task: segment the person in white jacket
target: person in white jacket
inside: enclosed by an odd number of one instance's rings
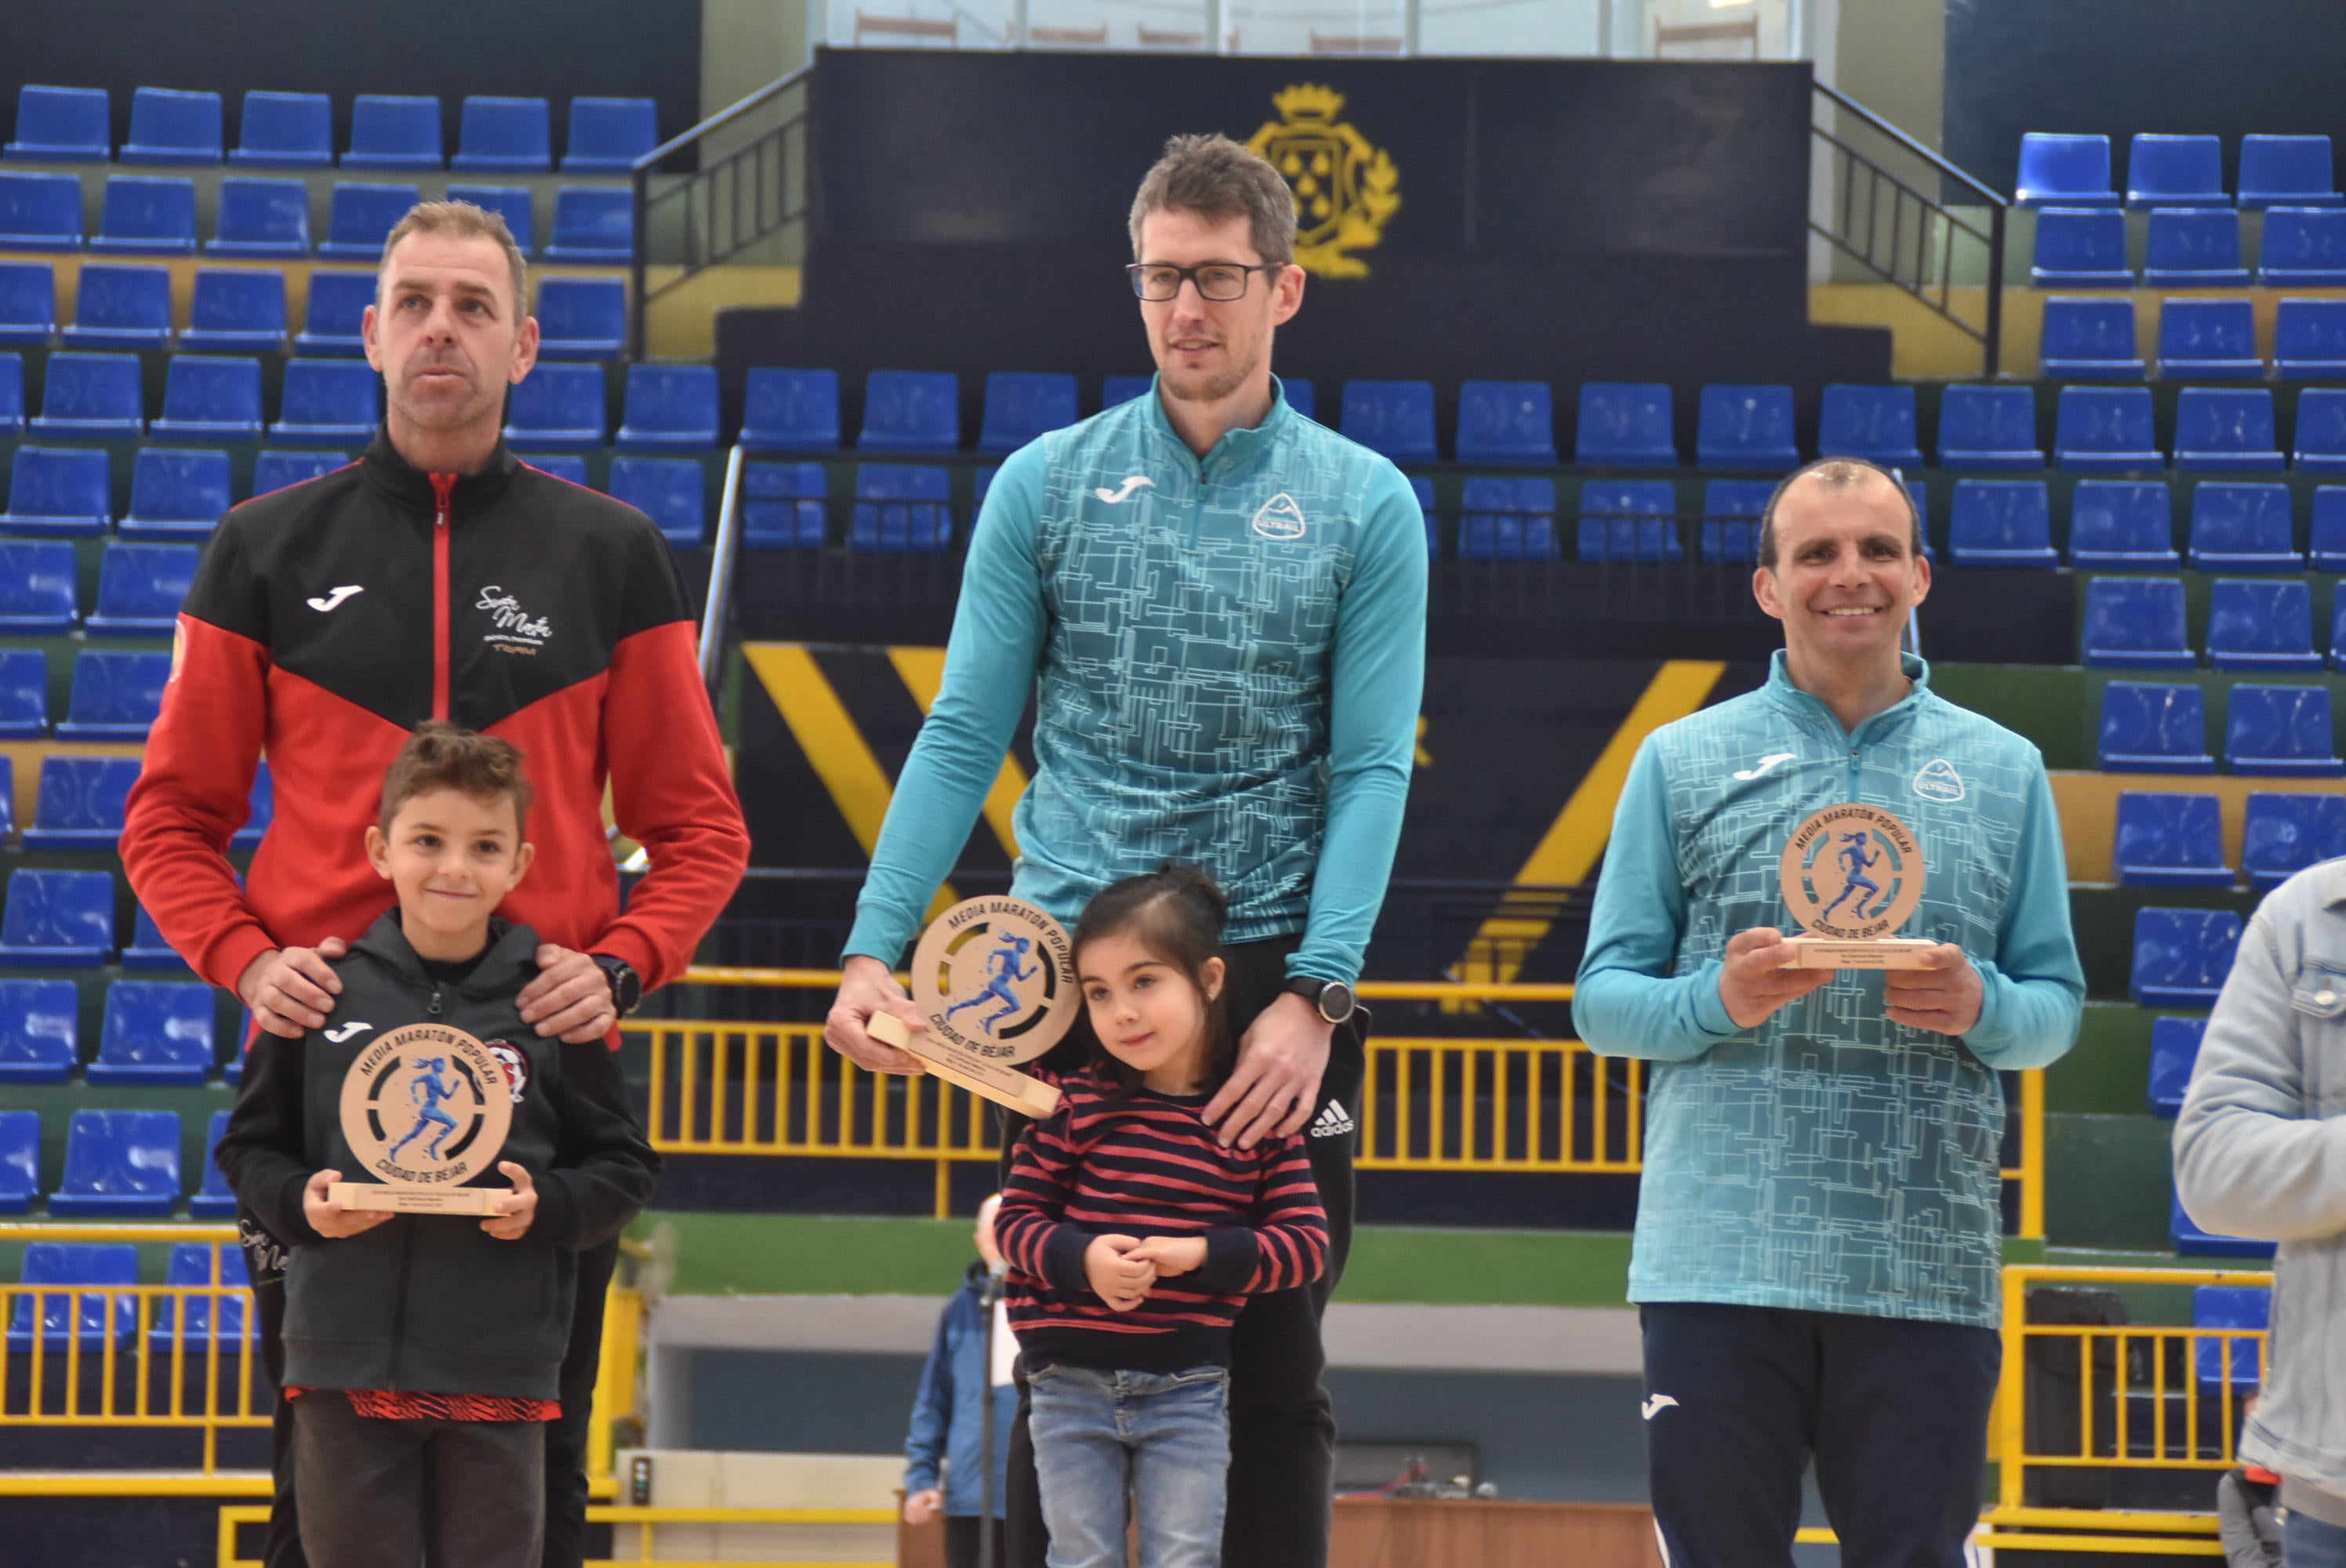
[[[2174,1136],[2178,1193],[2189,1217],[2210,1232],[2280,1242],[2264,1389],[2242,1429],[2240,1458],[2279,1473],[2290,1568],[2346,1568],[2346,860],[2334,860],[2303,871],[2270,894],[2252,918],[2209,1022]]]

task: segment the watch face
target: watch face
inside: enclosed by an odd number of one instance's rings
[[[1350,1017],[1355,1006],[1354,996],[1352,987],[1341,982],[1330,982],[1321,989],[1318,1006],[1322,1017],[1332,1023],[1341,1023]]]

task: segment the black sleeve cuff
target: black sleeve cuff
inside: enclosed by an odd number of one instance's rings
[[[1206,1232],[1208,1253],[1205,1264],[1196,1272],[1197,1288],[1216,1294],[1241,1294],[1253,1278],[1260,1262],[1259,1246],[1253,1230],[1244,1227],[1220,1227]]]
[[[1063,1222],[1055,1225],[1044,1246],[1043,1261],[1047,1284],[1068,1293],[1088,1293],[1092,1288],[1085,1266],[1085,1257],[1094,1236],[1076,1226]]]

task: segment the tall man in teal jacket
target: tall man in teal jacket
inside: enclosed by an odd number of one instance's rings
[[[1659,728],[1641,747],[1627,782],[1601,874],[1574,1007],[1579,1031],[1597,1053],[1650,1059],[1645,1162],[1628,1292],[1642,1312],[1652,1502],[1672,1568],[1789,1564],[1809,1456],[1848,1568],[1958,1568],[1981,1500],[1986,1421],[1999,1371],[2001,1070],[2045,1066],[2074,1044],[2085,986],[2070,929],[2061,833],[2040,753],[2026,740],[1933,694],[1923,660],[1901,653],[1901,633],[1931,585],[1918,517],[1896,480],[1869,463],[1828,459],[1785,481],[1763,520],[1754,594],[1786,634],[1764,687]],[[1899,972],[1790,969],[1780,866],[1788,837],[1812,812],[1849,801],[1887,809],[1913,829],[1926,862],[1925,891],[1899,935],[1934,941],[1924,968]]]
[[[1129,275],[1159,372],[1150,393],[1027,445],[1000,468],[973,535],[940,692],[899,779],[860,901],[826,1037],[842,1053],[876,1071],[919,1072],[919,1059],[872,1040],[864,1025],[879,1009],[925,1027],[890,974],[970,832],[1030,694],[1036,772],[1014,817],[1020,856],[1011,891],[1068,923],[1108,883],[1175,860],[1204,869],[1229,895],[1227,996],[1241,1038],[1235,1072],[1203,1112],[1225,1141],[1243,1147],[1302,1130],[1331,1228],[1330,1270],[1317,1285],[1253,1298],[1233,1329],[1224,1568],[1321,1568],[1328,1553],[1334,1434],[1318,1323],[1349,1243],[1362,1035],[1352,996],[1395,853],[1413,758],[1423,673],[1427,562],[1421,512],[1393,464],[1293,412],[1270,371],[1272,332],[1301,306],[1292,194],[1268,162],[1221,137],[1177,137],[1143,181],[1128,218],[1136,260]],[[1042,1568],[1043,1543],[1030,1451],[1013,1441],[1005,1568]],[[1081,1061],[1082,1015],[1063,1052]]]

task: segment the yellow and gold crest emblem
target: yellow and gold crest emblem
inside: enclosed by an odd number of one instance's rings
[[[1345,101],[1344,96],[1322,85],[1299,84],[1274,95],[1271,102],[1284,119],[1266,122],[1246,144],[1275,167],[1294,191],[1299,219],[1295,261],[1312,273],[1333,279],[1369,276],[1368,265],[1351,252],[1378,245],[1385,224],[1400,206],[1397,168],[1389,154],[1374,147],[1355,127],[1336,118]]]

